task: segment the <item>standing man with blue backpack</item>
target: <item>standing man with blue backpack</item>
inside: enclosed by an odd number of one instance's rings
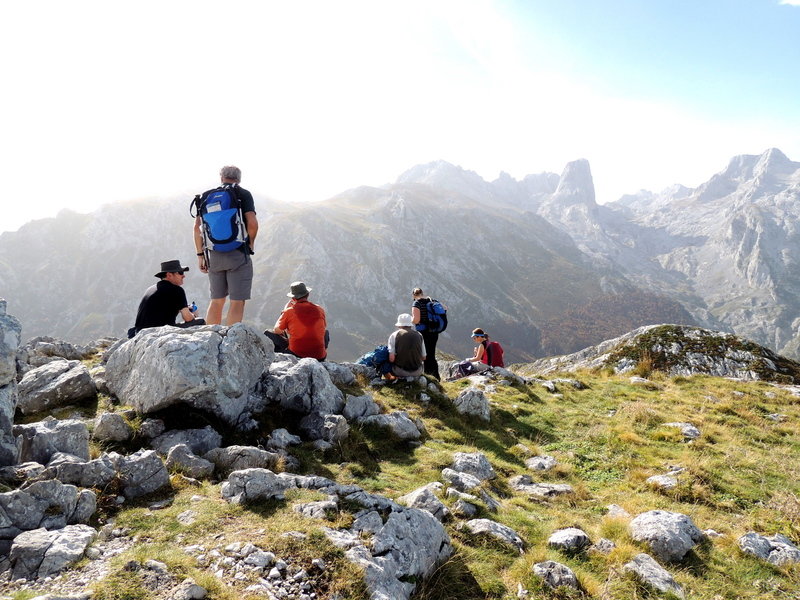
[[[424,295],[422,290],[417,287],[412,292],[413,301],[412,310],[412,320],[416,328],[422,335],[426,352],[424,363],[424,373],[440,381],[440,377],[435,352],[439,334],[445,330],[447,325],[446,307],[438,301]]]
[[[206,317],[207,324],[220,324],[226,297],[230,300],[225,324],[230,325],[243,321],[245,300],[250,299],[253,275],[252,256],[254,243],[258,230],[258,225],[252,193],[240,187],[241,170],[234,166],[225,166],[220,170],[221,186],[196,196],[192,204],[196,212],[194,228],[194,238],[200,272],[208,273],[210,286],[210,302]]]

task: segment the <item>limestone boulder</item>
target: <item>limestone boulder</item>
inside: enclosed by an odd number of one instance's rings
[[[261,381],[261,393],[272,402],[277,402],[284,408],[306,414],[314,413],[327,414],[341,414],[344,403],[344,395],[334,384],[328,371],[323,364],[313,358],[304,358],[294,363],[286,361],[272,365]]]
[[[5,299],[0,298],[0,386],[5,385],[16,379],[16,360],[17,352],[20,346],[21,324],[16,318],[11,315],[7,314],[7,303]]]
[[[475,386],[471,386],[461,391],[453,401],[456,411],[461,414],[473,416],[485,421],[490,421],[490,409],[488,399],[482,390]]]
[[[131,439],[134,433],[133,429],[121,414],[117,413],[110,413],[106,412],[97,416],[94,423],[93,438],[100,441],[123,442]]]
[[[381,410],[370,394],[366,394],[359,396],[347,395],[345,404],[342,415],[349,421],[354,421],[361,418],[380,414]]]
[[[86,525],[72,525],[56,531],[49,531],[43,528],[25,532],[15,538],[9,555],[12,579],[42,579],[52,576],[81,559],[89,546],[97,536],[96,530]]]
[[[266,500],[274,498],[283,499],[285,491],[289,486],[288,482],[268,469],[252,468],[232,472],[222,485],[221,490],[222,497],[229,502],[235,504],[242,504]]]
[[[429,512],[438,520],[443,522],[449,517],[449,510],[435,494],[442,491],[443,485],[439,482],[434,482],[422,487],[421,487],[398,498],[397,502],[405,506],[422,510]]]
[[[250,394],[273,359],[272,347],[263,333],[248,325],[240,323],[229,327],[214,325],[183,329],[172,327],[148,328],[115,349],[106,366],[107,388],[124,404],[134,407],[138,412],[146,414],[177,404],[185,404],[199,410],[211,413],[232,425],[249,420],[251,412],[264,408],[258,405],[257,396]]]
[[[214,473],[214,464],[210,461],[195,455],[187,445],[180,444],[171,448],[167,456],[165,464],[167,468],[176,469],[187,476],[197,479],[201,479],[209,477]]]
[[[182,444],[184,444],[190,448],[193,453],[199,456],[203,456],[215,448],[219,448],[222,443],[222,437],[214,428],[209,425],[201,429],[170,430],[159,435],[151,440],[151,446],[160,454],[166,456],[173,447]]]
[[[108,455],[119,475],[123,495],[129,499],[133,499],[160,490],[170,484],[169,475],[162,459],[153,450],[140,450],[126,457],[113,452]]]
[[[454,454],[454,459],[451,468],[456,471],[466,473],[473,475],[482,481],[492,480],[496,478],[496,474],[490,462],[485,454],[479,452],[469,453],[458,452]]]
[[[633,539],[638,542],[642,542],[648,545],[657,558],[665,562],[674,562],[682,560],[689,551],[704,538],[704,534],[695,526],[690,517],[684,514],[666,511],[656,510],[640,514],[630,522],[629,529]]]
[[[222,448],[214,448],[202,457],[214,464],[217,475],[221,477],[228,477],[232,472],[250,469],[263,469],[276,470],[282,458],[280,454],[252,446],[235,445]]]
[[[581,589],[578,579],[574,572],[567,566],[554,561],[544,561],[533,565],[532,570],[535,575],[543,580],[548,587],[555,589],[559,587],[565,587],[577,589]]]
[[[68,454],[55,453],[43,472],[43,476],[69,484],[89,488],[103,488],[113,481],[117,474],[116,468],[107,454],[103,454],[99,458],[88,461]]]
[[[37,423],[14,425],[13,430],[13,435],[19,438],[19,462],[33,461],[44,465],[48,464],[54,454],[60,452],[80,458],[85,461],[89,461],[89,431],[83,422],[75,419],[59,420],[52,417],[48,417]]]
[[[14,465],[17,461],[18,450],[13,433],[13,422],[18,398],[16,382],[14,380],[4,385],[0,385],[0,467]]]
[[[683,599],[685,595],[682,587],[678,584],[670,573],[660,565],[653,558],[647,554],[641,553],[623,567],[623,571],[632,573],[641,583],[663,594],[670,593],[676,597]]]
[[[423,435],[416,422],[412,420],[405,411],[397,411],[387,414],[372,415],[358,419],[357,423],[388,429],[394,437],[400,440],[418,440]]]
[[[19,383],[17,406],[23,414],[28,415],[70,404],[88,398],[94,397],[97,392],[96,387],[87,367],[78,361],[70,361],[59,358],[40,367],[35,368],[27,372]]]
[[[466,529],[476,535],[485,535],[513,548],[522,553],[524,553],[525,543],[516,531],[505,525],[488,519],[472,519],[464,524]]]
[[[776,566],[782,566],[800,562],[800,550],[795,543],[782,534],[777,534],[773,536],[763,536],[754,532],[749,532],[739,538],[738,543],[740,549],[744,552]]]

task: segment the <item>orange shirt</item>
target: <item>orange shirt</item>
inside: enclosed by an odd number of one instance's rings
[[[282,313],[276,325],[278,329],[287,330],[289,337],[289,351],[300,357],[309,357],[323,360],[326,356],[326,350],[324,344],[324,339],[326,327],[326,316],[323,308],[305,299],[299,299],[287,306]]]

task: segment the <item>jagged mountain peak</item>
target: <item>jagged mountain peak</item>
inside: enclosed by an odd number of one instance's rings
[[[485,181],[474,171],[466,170],[461,167],[443,160],[438,160],[412,167],[399,176],[396,183],[408,183],[441,184],[450,181],[458,181],[467,182],[475,184],[485,184]]]
[[[567,163],[561,175],[558,186],[552,199],[559,204],[585,204],[589,206],[596,206],[594,185],[590,167],[588,160],[584,159],[580,159]]]

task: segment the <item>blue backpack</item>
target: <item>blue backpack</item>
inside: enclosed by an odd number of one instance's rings
[[[390,370],[391,366],[389,362],[389,353],[388,346],[382,345],[377,347],[373,350],[365,354],[355,362],[374,368],[379,374],[387,372]]]
[[[220,252],[229,252],[242,247],[246,241],[246,231],[240,203],[233,185],[227,184],[215,189],[207,191],[201,196],[197,196],[193,202],[203,223],[202,228],[203,232],[205,249]]]
[[[416,325],[417,331],[428,331],[434,333],[442,333],[447,327],[447,311],[443,304],[437,300],[430,299],[425,305],[426,309],[426,320]]]

